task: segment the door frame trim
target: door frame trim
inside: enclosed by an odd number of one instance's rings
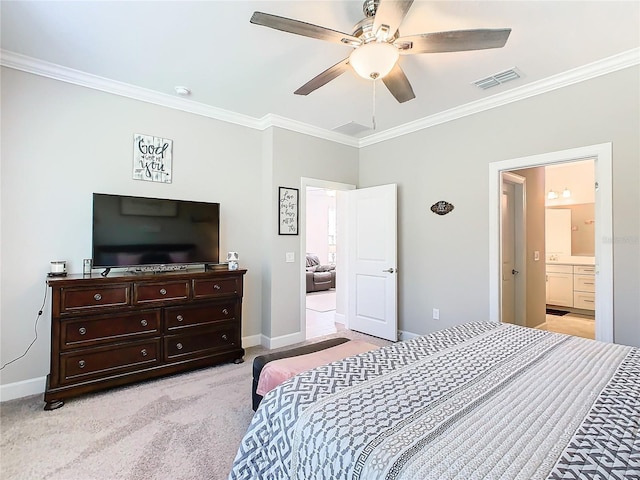
[[[595,193],[595,216],[596,306],[596,340],[614,342],[613,303],[613,247],[612,160],[612,143],[605,143],[494,162],[489,163],[489,317],[491,321],[500,322],[500,217],[501,175],[503,171],[590,159],[594,159],[595,179],[598,186]]]

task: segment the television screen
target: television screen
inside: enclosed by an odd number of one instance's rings
[[[94,268],[131,267],[146,265],[199,264],[219,263],[219,203],[135,197],[93,193],[93,205],[92,258]]]

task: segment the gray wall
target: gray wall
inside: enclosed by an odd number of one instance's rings
[[[466,321],[487,319],[489,314],[488,225],[489,163],[612,141],[613,154],[614,314],[615,342],[640,346],[640,140],[640,74],[637,66],[590,80],[361,149],[360,187],[397,182],[399,195],[399,309],[400,329],[416,333],[425,333]],[[437,216],[428,209],[437,200],[445,200],[455,204],[455,211],[445,216]],[[440,321],[431,320],[431,308],[440,308]]]
[[[301,252],[299,236],[277,236],[277,186],[300,187],[300,176],[368,186],[397,182],[399,197],[399,301],[400,329],[421,334],[465,321],[487,319],[489,307],[488,264],[488,166],[490,162],[606,142],[613,142],[615,341],[640,346],[640,300],[640,214],[639,71],[636,67],[360,149],[277,128],[269,128],[264,132],[3,68],[1,90],[2,112],[0,186],[1,213],[0,274],[0,349],[2,364],[21,354],[33,338],[34,321],[45,291],[45,275],[51,260],[67,259],[70,272],[80,272],[82,259],[90,257],[91,192],[100,192],[221,202],[221,251],[240,251],[241,266],[250,269],[246,278],[243,337],[294,338],[299,329]],[[150,134],[174,139],[173,184],[167,185],[131,180],[133,133]],[[1,386],[41,378],[49,372],[49,300],[38,325],[39,338],[26,357],[2,370]],[[437,200],[451,201],[457,209],[447,216],[435,216],[428,208]],[[440,308],[441,321],[430,320],[432,307]],[[284,262],[286,252],[295,252],[296,263]]]
[[[291,334],[299,331],[300,253],[298,236],[280,238],[277,234],[277,186],[300,187],[301,176],[357,183],[358,149],[277,128],[260,131],[32,75],[2,67],[1,99],[2,103],[0,190],[1,205],[0,282],[0,351],[2,364],[20,355],[33,338],[35,318],[45,292],[45,277],[51,260],[67,260],[68,272],[81,273],[82,259],[91,257],[92,192],[220,202],[221,210],[220,255],[231,250],[240,252],[240,266],[246,269],[242,335],[255,345],[265,337]],[[142,133],[173,139],[173,184],[157,184],[132,179],[133,133]],[[27,356],[2,370],[1,386],[43,378],[49,371],[50,305],[48,299],[38,326],[39,337]],[[295,251],[297,262],[284,264],[285,251]]]
[[[301,177],[351,184],[356,184],[358,176],[358,149],[329,141],[281,129],[274,129],[272,192],[276,193],[279,186],[301,187]],[[272,270],[271,274],[272,302],[270,306],[271,324],[269,335],[272,339],[293,334],[300,331],[300,298],[301,286],[300,279],[301,271],[300,261],[305,261],[304,252],[300,248],[300,236],[280,236],[276,235],[272,251]],[[285,252],[295,252],[296,263],[285,263]],[[273,231],[277,233],[276,223],[277,217],[271,223]],[[300,211],[301,217],[305,211]]]

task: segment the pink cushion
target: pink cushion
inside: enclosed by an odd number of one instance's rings
[[[378,346],[359,340],[352,340],[336,346],[308,354],[280,359],[269,362],[261,370],[256,393],[263,396],[280,384],[299,373],[339,360],[355,355],[379,348]]]

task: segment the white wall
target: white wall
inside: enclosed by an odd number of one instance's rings
[[[401,330],[423,333],[472,320],[487,320],[489,313],[488,163],[606,142],[613,143],[613,239],[602,239],[614,243],[614,325],[616,342],[640,346],[640,236],[640,70],[637,66],[597,78],[361,149],[359,187],[397,182],[399,197],[399,321]],[[428,210],[438,199],[454,203],[455,209],[448,215],[438,216]],[[440,321],[431,320],[431,308],[440,308]]]

